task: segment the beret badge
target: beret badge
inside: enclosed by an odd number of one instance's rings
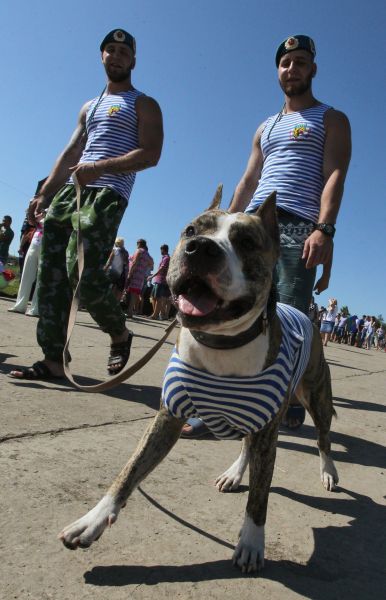
[[[299,46],[299,42],[297,38],[293,37],[289,37],[285,42],[284,44],[285,48],[287,51],[294,50]]]
[[[116,30],[113,35],[115,41],[118,42],[124,42],[126,37],[124,32],[120,30]]]

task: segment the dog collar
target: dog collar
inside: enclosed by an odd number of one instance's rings
[[[234,349],[242,346],[250,342],[259,336],[263,332],[265,333],[267,325],[267,315],[265,310],[256,320],[251,327],[235,336],[209,334],[204,332],[191,330],[190,332],[196,341],[212,349]]]

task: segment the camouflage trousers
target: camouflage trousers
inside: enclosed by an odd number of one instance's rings
[[[38,304],[40,317],[37,328],[37,340],[47,358],[61,363],[66,337],[69,314],[73,292],[78,280],[77,245],[77,214],[75,189],[73,185],[65,185],[55,196],[45,218],[39,273]],[[113,294],[107,277],[103,268],[114,244],[118,228],[127,205],[127,200],[109,188],[86,188],[82,191],[80,215],[80,224],[84,247],[84,267],[80,289],[80,300],[103,331],[111,335],[119,335],[125,330],[125,315]]]

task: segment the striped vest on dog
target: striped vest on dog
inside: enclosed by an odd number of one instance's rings
[[[312,338],[312,325],[307,316],[290,306],[278,302],[277,312],[282,328],[282,339],[276,362],[257,375],[250,377],[233,377],[217,376],[191,366],[181,360],[175,348],[165,373],[162,395],[163,402],[171,414],[178,418],[200,417],[217,438],[239,439],[250,433],[257,432],[270,422],[280,409],[287,392],[295,389],[308,363]]]

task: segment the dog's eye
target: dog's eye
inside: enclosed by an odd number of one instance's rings
[[[240,240],[240,244],[244,250],[250,251],[254,249],[258,246],[258,241],[255,237],[246,235],[244,235]]]
[[[195,231],[194,227],[190,225],[190,226],[187,227],[185,231],[185,236],[187,237],[191,237],[195,235]]]

